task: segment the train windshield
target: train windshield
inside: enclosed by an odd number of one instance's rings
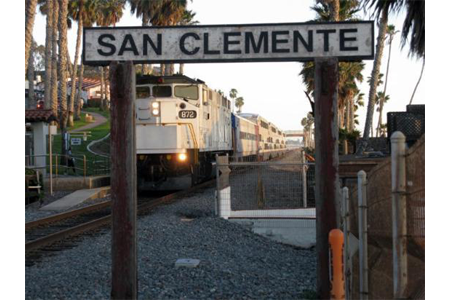
[[[153,86],[152,89],[152,93],[153,97],[171,97],[172,95],[172,91],[171,86],[163,86],[157,85],[159,86]]]
[[[185,98],[193,100],[198,100],[199,97],[198,92],[198,88],[196,85],[184,86],[178,85],[180,86],[175,86],[174,90],[175,94],[176,97]]]
[[[140,86],[136,87],[136,98],[139,99],[149,98],[150,96],[150,90],[148,86]]]

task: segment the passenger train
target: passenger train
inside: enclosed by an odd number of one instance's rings
[[[285,134],[273,124],[257,114],[238,114],[232,113],[230,100],[208,87],[203,81],[182,75],[168,76],[146,76],[137,76],[136,83],[136,98],[135,102],[136,116],[136,139],[137,161],[138,189],[142,191],[149,190],[173,190],[186,188],[211,177],[215,174],[215,155],[233,155],[239,160],[250,158],[257,160],[266,160],[283,155],[286,151]]]

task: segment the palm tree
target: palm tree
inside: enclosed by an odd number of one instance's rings
[[[59,64],[58,68],[59,72],[60,94],[61,103],[60,124],[61,133],[62,141],[62,147],[61,152],[64,157],[67,153],[65,138],[67,119],[67,54],[67,27],[68,5],[68,0],[59,0],[59,6],[60,10],[59,19],[59,49],[60,53],[59,58]],[[66,163],[67,158],[63,159]]]
[[[405,0],[388,1],[384,0],[363,0],[362,4],[366,10],[374,8],[374,14],[378,17],[387,6],[388,12],[397,13],[404,7],[406,11],[406,15],[403,23],[402,32],[402,47],[404,47],[409,39],[409,55],[420,57],[425,57],[425,1]]]
[[[307,116],[305,117],[301,120],[301,125],[305,128],[303,129],[304,133],[304,141],[305,139],[304,147],[308,148],[311,146],[312,134],[312,128],[314,124],[314,118],[311,113],[307,113]]]
[[[240,97],[236,98],[235,106],[238,108],[238,113],[241,113],[241,109],[244,104],[244,99],[243,97]]]
[[[28,62],[30,54],[30,49],[32,45],[33,40],[32,35],[34,24],[35,16],[36,12],[37,0],[26,0],[26,5],[25,38],[25,73],[27,72],[28,68]]]
[[[234,88],[232,88],[229,93],[230,98],[232,99],[233,103],[232,108],[233,106],[233,111],[234,113],[234,108],[235,104],[234,106],[235,98],[237,97],[238,91]]]
[[[28,106],[31,107],[36,107],[34,101],[34,74],[35,70],[34,65],[34,55],[35,49],[37,46],[36,42],[33,40],[31,44],[29,57],[28,60],[28,68],[27,72],[28,86]]]
[[[423,74],[425,63],[425,56],[423,56],[423,62],[421,72],[417,83],[413,91],[413,93],[410,100],[409,105],[411,105],[416,91],[419,84],[421,80]]]
[[[53,33],[52,29],[53,23],[53,4],[54,0],[47,0],[46,7],[46,30],[45,53],[45,65],[44,98],[44,106],[46,110],[52,108],[51,93],[51,87],[52,65],[52,33]],[[43,3],[40,3],[41,7],[41,11],[42,13]],[[58,113],[55,111],[52,112],[56,115]]]
[[[58,41],[58,34],[59,12],[59,0],[54,0],[53,5],[53,13],[52,36],[52,62],[51,73],[52,71],[51,78],[51,104],[53,112],[58,116],[59,114],[58,88],[58,55],[57,51]],[[61,48],[60,51],[61,53]]]
[[[357,82],[362,82],[363,78],[362,71],[365,65],[361,62],[340,62],[339,67],[338,107],[339,124],[342,129],[344,126],[344,116],[347,115],[347,125],[351,119],[349,117],[350,113],[347,111],[353,107],[347,102],[352,102],[353,96],[357,94]],[[322,21],[329,21],[334,20],[335,9],[339,9],[339,20],[358,20],[356,14],[359,10],[359,3],[355,0],[348,1],[344,0],[340,0],[338,4],[334,2],[333,6],[328,2],[317,2],[311,9],[317,13],[317,18],[313,20],[313,22]],[[315,66],[313,62],[303,63],[303,67],[300,73],[302,80],[306,87],[306,93],[308,97],[313,96],[314,86],[314,80]],[[354,128],[353,125],[345,126]]]
[[[388,59],[386,70],[386,76],[383,94],[384,95],[386,94],[388,78],[391,54],[392,42],[395,34],[399,32],[395,30],[395,26],[393,25],[388,25],[387,29],[387,33],[389,37],[388,42],[389,46],[389,50]],[[382,98],[380,103],[379,106],[379,117],[377,129],[377,136],[381,136],[382,112],[383,114],[384,99]]]
[[[357,155],[361,155],[366,148],[368,144],[369,135],[371,131],[373,120],[374,109],[376,97],[377,88],[378,84],[378,75],[380,71],[381,63],[384,47],[384,43],[387,30],[389,6],[385,4],[380,12],[381,16],[378,23],[379,31],[378,35],[375,55],[371,77],[368,102],[366,119],[362,141],[361,145],[357,151]]]
[[[74,20],[78,20],[78,25],[76,46],[73,69],[71,73],[71,91],[70,100],[68,106],[69,108],[68,127],[73,127],[73,121],[74,105],[76,89],[76,83],[78,67],[78,59],[80,50],[82,29],[83,29],[84,0],[79,0],[77,1],[71,1],[69,4],[69,16]]]

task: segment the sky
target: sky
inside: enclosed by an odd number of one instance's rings
[[[205,81],[208,86],[214,89],[221,90],[227,94],[234,87],[244,99],[243,112],[260,114],[283,130],[302,130],[301,120],[311,109],[304,93],[305,87],[301,82],[299,74],[301,70],[301,63],[295,62],[269,63],[223,63],[185,64],[185,75]],[[253,23],[304,22],[315,18],[315,13],[309,8],[314,4],[314,0],[279,0],[275,1],[271,0],[195,0],[188,3],[188,8],[196,12],[196,18],[202,25],[213,24],[240,24]],[[392,45],[392,51],[387,92],[391,100],[385,105],[384,112],[405,110],[421,71],[421,60],[408,58],[408,45],[401,51],[400,44],[400,34],[397,34]],[[38,13],[36,17],[33,35],[38,44],[45,44],[45,17]],[[130,14],[129,6],[117,26],[140,26],[142,21]],[[416,92],[413,104],[425,104],[425,93],[426,67],[421,82]],[[364,81],[359,87],[365,94],[367,99],[369,88],[367,78],[372,71],[373,61],[367,59],[364,73]],[[68,36],[70,55],[74,57],[77,26],[75,22]],[[404,13],[397,16],[391,15],[389,24],[394,24],[396,28],[401,31]],[[365,121],[366,111],[365,107],[358,110],[360,125],[356,127],[362,131]],[[385,73],[387,62],[387,48],[386,46],[380,72]],[[369,16],[362,12],[358,15],[363,19],[368,20]],[[374,113],[374,120],[378,121],[378,113]]]

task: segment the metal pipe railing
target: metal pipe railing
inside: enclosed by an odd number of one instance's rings
[[[54,153],[56,154],[52,154],[52,162],[50,165],[50,158],[49,154],[35,155],[25,155],[25,166],[30,169],[46,169],[52,168],[51,172],[54,177],[58,177],[61,172],[65,172],[69,169],[75,169],[75,176],[78,173],[85,177],[89,175],[108,174],[110,171],[109,157],[105,157],[99,160],[98,156],[94,156],[89,160],[86,155],[63,155]],[[75,159],[74,166],[70,166],[60,163],[59,160],[63,157],[70,158],[70,157]],[[47,157],[45,164],[46,165],[38,166],[31,165],[35,158],[39,158],[40,157]]]

